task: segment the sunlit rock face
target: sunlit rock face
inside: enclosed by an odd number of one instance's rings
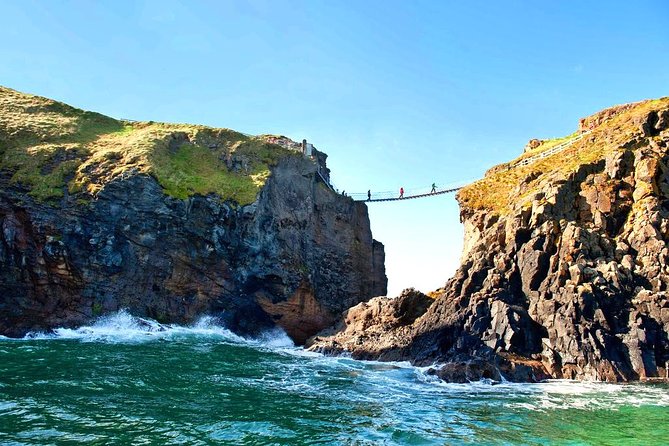
[[[613,108],[581,121],[583,136],[561,152],[521,168],[506,164],[490,170],[485,178],[460,191],[461,217],[465,227],[465,247],[461,266],[443,289],[430,294],[433,300],[416,319],[403,324],[388,318],[398,301],[375,301],[352,308],[337,328],[309,341],[312,349],[332,353],[347,351],[360,358],[396,360],[408,359],[421,365],[438,364],[432,372],[446,380],[459,381],[484,378],[532,381],[551,377],[613,381],[668,378],[669,359],[669,100],[665,98]],[[413,291],[400,295],[399,300],[416,299]],[[364,309],[366,316],[364,326],[359,323]],[[373,311],[363,305],[382,306]],[[533,153],[542,149],[536,144]]]

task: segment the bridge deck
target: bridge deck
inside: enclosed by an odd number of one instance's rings
[[[461,187],[455,188],[442,190],[438,190],[435,192],[427,193],[412,195],[406,195],[403,197],[398,196],[385,198],[360,199],[356,199],[353,201],[364,202],[381,202],[396,201],[412,199],[425,197],[439,195],[449,193],[453,193],[463,188]]]

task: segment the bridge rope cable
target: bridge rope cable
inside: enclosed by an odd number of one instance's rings
[[[405,191],[404,195],[400,197],[398,192],[388,192],[372,193],[369,199],[366,194],[355,193],[357,194],[350,194],[354,201],[367,202],[380,202],[404,200],[433,196],[456,192],[464,187],[462,186],[453,188],[443,189],[436,188],[433,193],[430,188],[427,192],[423,191],[419,192],[411,191]]]
[[[404,194],[400,196],[399,189],[396,191],[386,191],[380,192],[370,191],[370,197],[364,192],[347,193],[346,195],[352,198],[356,201],[367,202],[374,202],[395,201],[433,196],[456,192],[479,178],[471,179],[472,180],[447,183],[447,187],[435,187],[434,190],[431,186],[414,189],[404,189]],[[529,165],[539,160],[561,152],[590,133],[590,131],[586,131],[555,146],[540,153],[530,156],[508,166],[508,169]],[[331,182],[326,181],[319,171],[322,180],[335,192],[339,192]]]
[[[456,192],[461,189],[466,185],[470,183],[476,179],[471,179],[462,181],[445,183],[441,186],[435,186],[433,191],[432,186],[428,186],[416,188],[404,188],[404,195],[400,197],[399,189],[394,191],[370,191],[369,198],[367,193],[346,193],[346,195],[354,199],[354,201],[369,202],[375,202],[394,201],[434,196]]]

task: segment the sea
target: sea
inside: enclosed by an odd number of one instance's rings
[[[58,329],[48,333],[33,333],[22,339],[0,338],[0,445],[461,445],[669,445],[669,387],[665,384],[615,384],[556,380],[535,384],[483,381],[455,385],[438,381],[423,369],[404,363],[364,362],[342,357],[327,357],[295,347],[286,335],[278,331],[253,339],[239,337],[206,316],[192,326],[165,325],[121,311],[78,329]]]

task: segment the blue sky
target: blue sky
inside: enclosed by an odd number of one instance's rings
[[[306,138],[328,153],[334,183],[346,191],[393,190],[465,181],[481,177],[487,168],[518,156],[528,138],[560,136],[574,132],[579,118],[611,105],[669,95],[669,1],[467,1],[209,1],[0,1],[0,85],[53,98],[116,117],[144,120],[197,123],[236,129],[248,133],[281,133],[298,140]],[[410,285],[426,291],[442,286],[458,265],[462,239],[458,207],[452,194],[420,200],[369,205],[374,237],[386,244],[390,295]]]

